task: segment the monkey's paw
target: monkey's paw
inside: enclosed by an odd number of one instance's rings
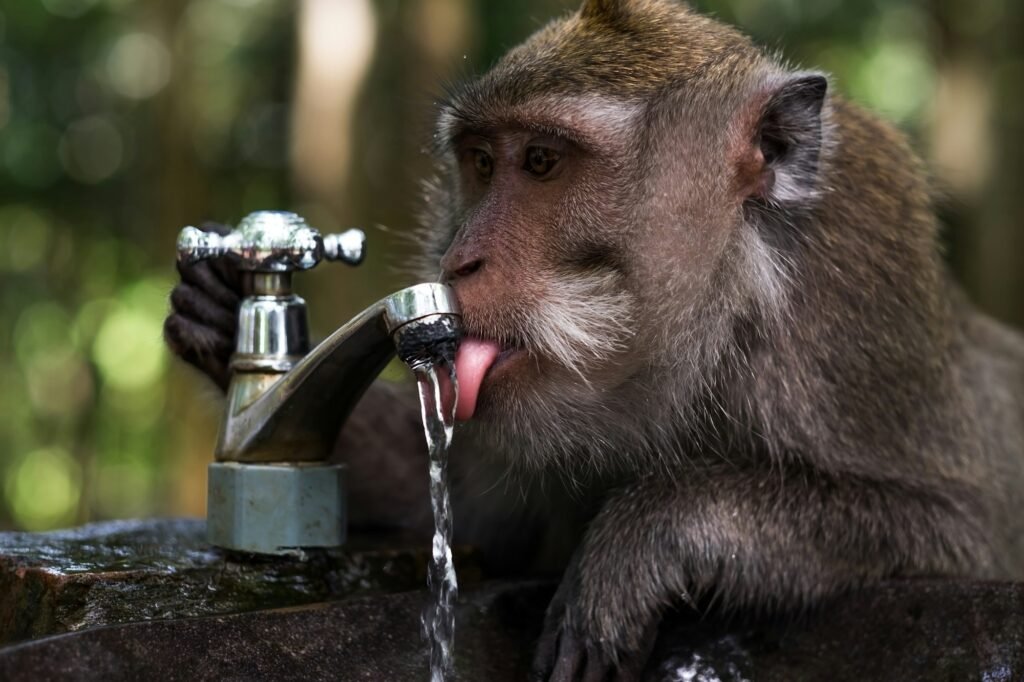
[[[242,294],[242,275],[225,257],[188,265],[178,263],[180,280],[171,293],[171,313],[164,323],[164,337],[173,352],[208,375],[222,388],[226,388],[229,380],[229,361],[234,348],[238,322],[238,309]],[[229,227],[207,222],[201,229],[223,235],[230,231]]]
[[[637,632],[621,632],[620,636],[602,637],[585,626],[577,601],[563,583],[548,609],[543,630],[534,658],[532,679],[538,682],[629,682],[640,679],[657,636],[658,619],[654,618]]]

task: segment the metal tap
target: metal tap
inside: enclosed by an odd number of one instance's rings
[[[308,547],[329,547],[344,544],[345,514],[342,466],[328,463],[341,425],[364,392],[399,348],[404,361],[412,364],[425,347],[438,344],[454,347],[459,334],[459,308],[450,287],[429,282],[401,290],[372,305],[310,351],[305,302],[291,291],[292,273],[313,268],[322,260],[339,260],[356,266],[363,259],[365,238],[360,230],[322,236],[295,213],[264,211],[248,215],[233,232],[222,237],[187,226],[178,239],[178,258],[185,263],[215,257],[231,257],[240,269],[252,272],[252,292],[240,305],[237,345],[232,359],[226,411],[208,481],[208,537],[213,544],[232,549],[262,553],[289,553]]]

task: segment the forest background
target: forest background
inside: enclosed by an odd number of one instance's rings
[[[575,0],[11,0],[0,5],[0,529],[41,530],[114,517],[203,515],[206,474],[220,411],[217,393],[202,377],[171,358],[160,338],[174,274],[174,240],[181,226],[211,219],[232,224],[251,210],[273,208],[297,210],[324,232],[362,225],[369,232],[369,259],[358,270],[329,265],[299,279],[300,293],[309,301],[314,335],[323,336],[370,302],[409,282],[402,273],[417,205],[417,184],[429,170],[423,149],[444,84],[482,71],[532,31],[576,4]],[[947,256],[955,274],[982,308],[1003,320],[1024,327],[1024,42],[1024,3],[1006,0],[697,0],[693,5],[737,26],[795,63],[826,69],[839,90],[903,127],[933,171]]]

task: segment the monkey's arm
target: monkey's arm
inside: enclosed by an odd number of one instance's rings
[[[670,484],[663,480],[639,482],[610,497],[589,528],[551,604],[535,663],[536,678],[555,680],[600,679],[617,664],[623,680],[639,674],[655,638],[663,610],[670,605],[713,597],[722,599],[724,608],[755,609],[783,605],[797,609],[868,580],[898,574],[956,574],[970,569],[979,575],[991,561],[981,518],[967,491],[957,495],[947,481],[943,490],[912,488],[905,484],[826,476],[807,469],[783,472],[777,469],[756,474],[726,469],[697,482]]]

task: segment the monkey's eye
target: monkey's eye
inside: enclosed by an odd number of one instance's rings
[[[540,177],[547,175],[555,166],[560,158],[559,154],[552,149],[546,147],[536,146],[527,147],[526,154],[526,159],[524,163],[523,169],[535,176]]]
[[[474,166],[480,178],[486,181],[490,179],[493,173],[493,159],[486,151],[479,149],[473,149]]]

